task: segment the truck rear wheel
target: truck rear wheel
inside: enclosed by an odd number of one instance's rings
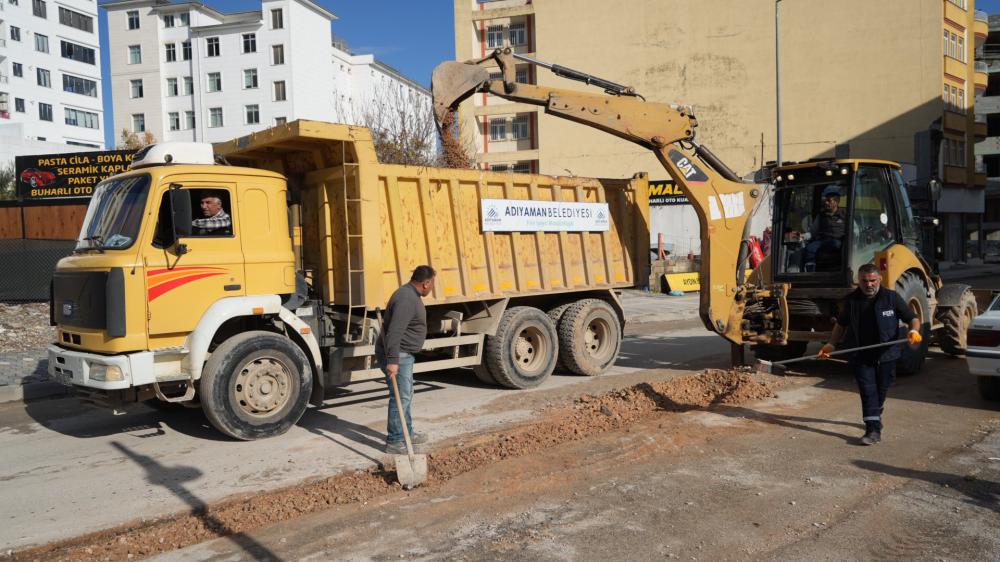
[[[992,376],[977,376],[977,383],[980,395],[984,399],[990,401],[1000,401],[1000,377]]]
[[[957,306],[942,308],[937,315],[938,320],[944,324],[938,333],[938,343],[943,351],[951,355],[963,355],[966,349],[968,328],[972,321],[978,314],[978,306],[974,294],[969,290],[965,290]]]
[[[547,314],[536,308],[522,306],[508,309],[501,318],[496,335],[487,337],[483,362],[497,383],[508,388],[525,389],[537,386],[549,377],[555,368],[557,353],[557,336],[555,327]]]
[[[547,313],[556,328],[558,335],[558,330],[560,322],[566,310],[575,303],[571,302],[569,303],[565,303],[549,310]],[[555,370],[557,372],[562,372],[567,371],[566,365],[562,359],[562,355],[559,351],[557,354],[557,360]]]
[[[921,278],[913,272],[907,272],[900,277],[896,284],[896,291],[907,305],[921,321],[921,334],[924,340],[915,348],[904,344],[900,357],[897,363],[897,372],[901,375],[913,375],[920,371],[927,353],[930,333],[930,311],[926,288]],[[909,330],[909,327],[900,327],[898,338],[904,338]]]
[[[559,341],[559,355],[566,368],[576,374],[587,376],[598,376],[616,362],[621,345],[621,325],[615,311],[604,301],[597,299],[585,299],[572,304],[565,312],[558,325]]]
[[[254,440],[282,434],[298,421],[305,412],[312,385],[312,371],[307,358],[300,348],[284,336],[264,331],[253,331],[234,336],[217,347],[205,365],[200,384],[204,412],[213,426],[226,435],[241,440]]]

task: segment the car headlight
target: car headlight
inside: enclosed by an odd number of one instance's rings
[[[109,365],[91,364],[89,372],[89,377],[91,380],[108,382],[123,381],[124,379],[123,373],[119,366]]]

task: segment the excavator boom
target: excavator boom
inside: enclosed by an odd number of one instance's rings
[[[486,92],[505,99],[544,107],[546,113],[574,121],[601,130],[650,149],[687,197],[699,217],[702,246],[700,313],[707,328],[738,344],[743,344],[747,337],[768,343],[784,343],[787,319],[783,285],[766,289],[749,286],[744,280],[748,250],[748,229],[751,212],[763,193],[762,186],[744,182],[705,147],[695,141],[696,120],[689,107],[645,101],[634,89],[564,67],[543,63],[515,54],[507,48],[496,50],[486,58],[463,63],[451,61],[440,64],[432,74],[432,92],[439,129],[461,102],[478,92]],[[602,88],[603,93],[577,91],[520,83],[515,80],[515,59],[549,68],[557,75]],[[744,332],[743,314],[748,292],[754,292],[754,298],[776,298],[782,303],[774,307],[773,330],[765,334]],[[486,65],[495,65],[501,70],[501,80],[492,80]]]

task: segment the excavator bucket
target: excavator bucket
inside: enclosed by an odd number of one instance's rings
[[[453,61],[448,61],[437,66],[432,75],[432,95],[434,102],[434,112],[439,128],[450,111],[457,107],[459,103],[470,96],[484,84],[489,81],[489,72],[484,68],[477,65]]]

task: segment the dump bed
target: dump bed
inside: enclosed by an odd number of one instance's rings
[[[407,280],[415,265],[430,264],[439,272],[436,287],[426,304],[483,300],[539,294],[636,286],[647,275],[649,215],[647,181],[643,175],[627,181],[381,164],[377,161],[370,133],[366,128],[301,120],[216,145],[215,150],[233,164],[270,169],[288,177],[291,196],[301,215],[301,247],[296,248],[315,288],[328,303],[350,307],[383,308],[392,292]],[[482,199],[607,203],[610,214],[609,227],[605,232],[487,232],[483,230]]]

